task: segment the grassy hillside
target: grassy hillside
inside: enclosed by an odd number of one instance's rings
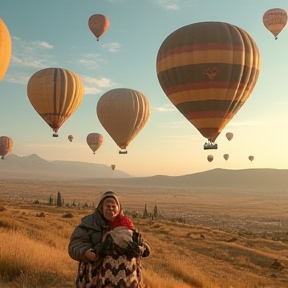
[[[126,187],[119,187],[117,191],[127,212],[132,216],[136,227],[140,230],[153,249],[151,256],[143,260],[145,288],[184,288],[188,287],[203,288],[265,288],[272,287],[283,288],[288,286],[288,233],[287,195],[260,195],[251,191],[247,194],[232,192],[228,198],[225,191],[204,192],[181,190],[137,190]],[[0,194],[0,287],[8,288],[17,287],[48,287],[63,288],[74,287],[74,280],[78,264],[67,255],[67,247],[72,231],[79,222],[81,217],[92,211],[92,207],[82,208],[83,203],[92,204],[91,200],[97,200],[100,192],[110,187],[78,186],[67,186],[57,183],[53,185],[40,182],[2,182]],[[81,200],[82,204],[72,208],[48,205],[49,195],[54,195],[59,189],[67,204]],[[150,215],[157,206],[159,217],[142,217],[145,205]],[[246,205],[250,203],[252,207]]]

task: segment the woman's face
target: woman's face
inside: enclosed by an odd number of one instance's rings
[[[114,198],[111,197],[109,198],[104,199],[103,204],[103,214],[106,220],[111,221],[119,214],[120,208],[117,204],[117,203]]]

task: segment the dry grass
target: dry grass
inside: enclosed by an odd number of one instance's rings
[[[153,249],[151,256],[143,260],[144,277],[146,288],[189,288],[280,288],[288,287],[288,242],[286,237],[288,228],[288,197],[281,194],[274,198],[268,194],[262,199],[258,193],[247,193],[232,191],[227,198],[226,192],[198,191],[157,189],[133,187],[118,187],[113,189],[119,194],[124,207],[130,212],[138,211],[141,216],[145,203],[151,211],[156,204],[160,213],[171,220],[136,217],[133,223],[142,233]],[[60,191],[66,203],[73,201],[92,204],[98,201],[99,193],[112,188],[64,183],[1,181],[0,186],[0,257],[0,287],[34,287],[48,287],[63,288],[74,287],[74,281],[77,265],[67,254],[67,247],[71,233],[82,217],[93,209],[81,209],[59,208],[47,205],[49,196]],[[274,259],[278,259],[284,268],[278,269],[271,269]],[[41,204],[31,204],[37,198]],[[275,240],[277,235],[282,239]]]

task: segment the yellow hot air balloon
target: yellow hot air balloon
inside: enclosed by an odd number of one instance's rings
[[[35,73],[28,81],[27,90],[28,97],[33,107],[43,119],[54,131],[53,137],[58,137],[57,131],[64,123],[76,110],[82,101],[84,93],[84,86],[80,77],[76,74],[66,69],[58,68],[46,68]]]
[[[111,166],[112,170],[115,170],[116,166],[117,165],[112,164]]]
[[[258,78],[260,70],[260,56],[258,48],[251,36],[242,29],[230,24],[222,22],[201,22],[185,26],[171,33],[160,46],[157,57],[156,65],[158,80],[163,90],[170,100],[187,119],[209,142],[204,144],[204,149],[217,149],[216,139],[223,129],[243,105],[250,95]]]
[[[254,156],[251,155],[247,158],[252,162],[254,160]]]
[[[93,151],[93,155],[99,149],[102,144],[104,140],[104,138],[101,134],[97,133],[90,133],[89,135],[88,133],[86,140],[88,145],[91,149]]]
[[[214,157],[213,155],[208,155],[207,158],[208,161],[211,162],[213,161]]]
[[[4,76],[5,75],[9,65],[11,56],[11,39],[9,31],[7,27],[1,18],[0,19],[0,41],[1,45],[0,50],[0,82]]]
[[[283,9],[278,8],[274,8],[265,12],[263,16],[263,23],[266,28],[274,35],[276,41],[278,37],[278,35],[283,29],[286,26],[287,22],[287,12]]]
[[[69,135],[68,138],[69,141],[72,142],[74,138],[74,136],[73,135]]]
[[[229,154],[224,154],[223,156],[226,161],[229,159]]]
[[[226,133],[226,138],[230,141],[231,141],[233,137],[233,133],[229,132]]]
[[[4,156],[9,153],[12,149],[13,145],[13,143],[12,139],[6,136],[1,136],[0,139],[0,156],[2,156],[1,159],[4,159]]]
[[[117,88],[109,91],[102,95],[98,101],[96,110],[99,121],[115,142],[120,149],[119,154],[126,154],[127,150],[126,149],[130,142],[132,141],[145,125],[150,115],[150,104],[146,96],[137,90],[125,88]]]
[[[88,25],[92,33],[96,36],[97,40],[98,42],[99,40],[99,38],[108,30],[110,22],[109,21],[108,17],[105,16],[101,14],[95,14],[91,16],[88,21]]]

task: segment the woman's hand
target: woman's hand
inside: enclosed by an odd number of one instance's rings
[[[98,258],[98,257],[94,251],[93,253],[93,249],[90,249],[86,251],[83,256],[84,256],[84,258],[90,261],[94,261],[93,262],[97,260]]]

